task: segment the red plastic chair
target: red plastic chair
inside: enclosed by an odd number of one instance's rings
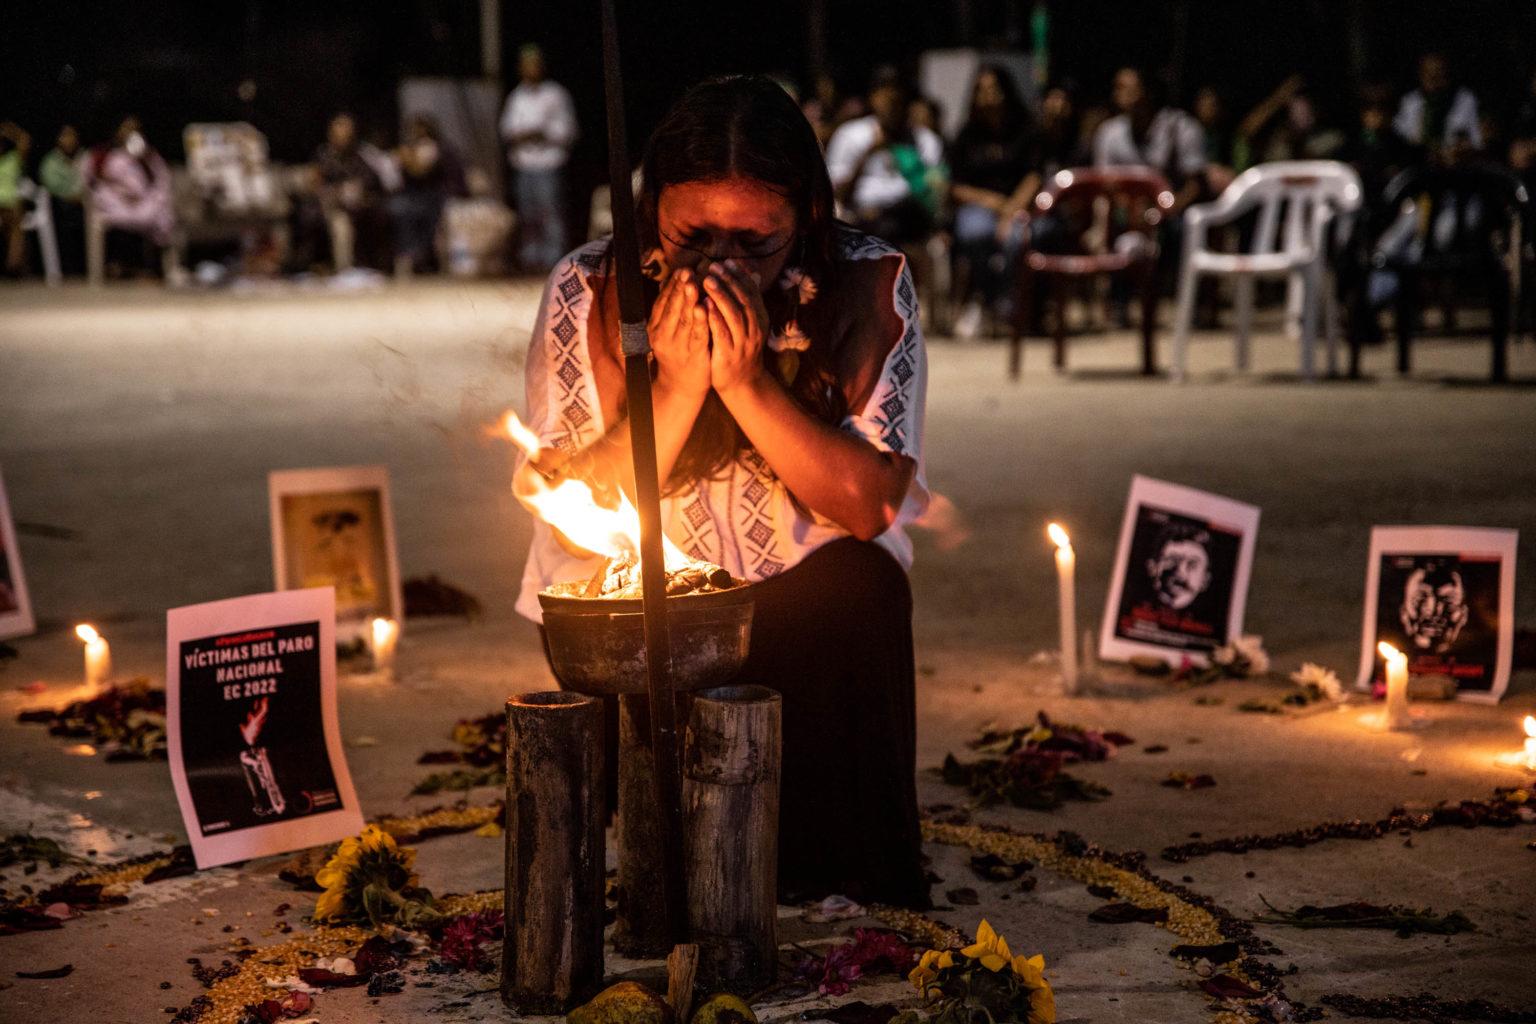
[[[1157,230],[1175,198],[1165,179],[1147,167],[1061,169],[1035,198],[1032,236],[1018,263],[1016,312],[1011,340],[1010,376],[1017,380],[1022,368],[1023,335],[1032,317],[1036,274],[1049,276],[1054,310],[1054,367],[1065,368],[1066,334],[1066,287],[1068,278],[1127,272],[1135,279],[1140,298],[1144,375],[1156,374],[1155,354]]]

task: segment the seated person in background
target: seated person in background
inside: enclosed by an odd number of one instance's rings
[[[81,275],[84,270],[84,177],[80,164],[80,146],[78,133],[74,126],[66,124],[60,130],[55,147],[44,156],[39,168],[39,183],[49,194],[62,271],[67,275]]]
[[[1343,132],[1319,126],[1315,108],[1302,75],[1292,75],[1284,81],[1262,102],[1247,115],[1239,127],[1236,146],[1238,171],[1258,163],[1286,160],[1333,159],[1344,142]]]
[[[175,221],[170,168],[143,136],[137,117],[130,116],[121,123],[110,144],[95,148],[85,162],[86,187],[91,207],[106,229],[108,254],[115,264],[135,264],[146,270],[153,267],[155,251],[169,244]]]
[[[331,262],[335,270],[344,270],[358,262],[368,266],[380,266],[379,253],[387,224],[382,204],[383,188],[358,139],[355,120],[349,113],[338,113],[329,122],[326,141],[316,149],[312,170],[312,194],[294,205],[298,223],[295,250],[299,264],[314,263],[320,240],[328,238],[333,249]]]
[[[454,149],[442,140],[435,121],[427,115],[417,114],[409,123],[404,141],[397,153],[402,179],[401,189],[389,198],[389,208],[394,227],[396,268],[403,264],[414,272],[436,266],[435,237],[447,199],[466,195],[466,186],[462,163]]]
[[[943,192],[943,142],[933,130],[911,125],[908,91],[893,68],[878,71],[868,97],[872,114],[846,122],[833,133],[827,148],[827,164],[839,206],[846,211],[846,219],[860,228],[896,244],[923,242],[934,230]]]
[[[966,303],[955,327],[960,337],[975,337],[986,309],[993,309],[1006,292],[1011,262],[1022,244],[1023,216],[1040,185],[1034,135],[1029,113],[1007,73],[996,65],[983,65],[976,74],[968,119],[957,136],[951,154],[955,251],[960,279],[957,296]]]
[[[1172,107],[1159,108],[1154,104],[1143,76],[1137,69],[1125,67],[1114,76],[1112,98],[1117,113],[1100,124],[1093,138],[1093,163],[1100,168],[1141,166],[1150,168],[1165,176],[1175,194],[1174,213],[1180,212],[1201,193],[1206,162],[1204,133],[1199,122],[1187,113]]]
[[[21,277],[26,269],[25,237],[22,228],[22,204],[19,186],[24,175],[26,156],[30,146],[30,135],[13,122],[2,122],[0,126],[0,230],[4,243],[4,274],[9,277]]]
[[[1098,126],[1093,139],[1093,162],[1097,168],[1147,167],[1164,176],[1174,194],[1174,203],[1162,221],[1159,261],[1164,274],[1171,274],[1182,247],[1182,210],[1205,195],[1207,162],[1202,124],[1188,113],[1170,106],[1158,107],[1150,93],[1144,75],[1133,67],[1120,68],[1113,79],[1112,100],[1116,113]],[[1122,276],[1113,281],[1111,294],[1114,322],[1120,327],[1128,326],[1127,283]],[[1139,236],[1130,232],[1120,237],[1131,245]]]
[[[1421,57],[1418,68],[1419,88],[1403,96],[1393,123],[1395,130],[1410,143],[1425,147],[1432,159],[1439,159],[1458,146],[1478,150],[1482,148],[1483,142],[1477,99],[1468,88],[1452,86],[1447,60],[1442,54],[1431,52]]]
[[[1357,125],[1337,153],[1337,158],[1351,164],[1360,176],[1366,205],[1370,208],[1378,201],[1388,182],[1415,160],[1415,150],[1392,128],[1390,90],[1383,84],[1365,86],[1361,94]]]
[[[1097,168],[1143,166],[1155,170],[1166,178],[1175,192],[1175,211],[1181,210],[1198,196],[1206,163],[1204,133],[1199,122],[1185,112],[1172,107],[1159,108],[1154,104],[1141,71],[1128,67],[1116,72],[1113,84],[1112,98],[1116,113],[1098,126],[1093,139],[1093,161]]]

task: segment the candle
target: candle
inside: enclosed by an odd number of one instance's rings
[[[1076,643],[1075,602],[1075,553],[1071,545],[1069,535],[1059,524],[1052,522],[1047,525],[1047,534],[1057,547],[1055,558],[1058,580],[1059,619],[1062,677],[1066,692],[1073,693],[1078,685],[1078,667]]]
[[[1526,715],[1523,721],[1523,726],[1526,737],[1524,741],[1524,764],[1528,769],[1536,770],[1536,716]]]
[[[375,671],[387,672],[393,669],[396,649],[399,633],[398,621],[388,618],[379,617],[372,620],[372,654]]]
[[[1385,660],[1386,668],[1386,706],[1385,717],[1386,729],[1399,730],[1409,727],[1408,698],[1408,664],[1406,656],[1390,644],[1384,642],[1378,643],[1378,651]]]
[[[112,671],[110,649],[106,640],[89,624],[81,624],[76,627],[75,633],[84,643],[84,672],[86,685],[98,690],[109,683]]]

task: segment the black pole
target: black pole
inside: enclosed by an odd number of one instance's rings
[[[681,824],[680,779],[665,592],[665,576],[647,328],[648,315],[641,276],[630,170],[626,147],[622,75],[613,0],[602,0],[603,44],[613,234],[612,253],[616,272],[637,507],[639,517],[643,615],[650,711],[650,737],[655,764],[656,801],[662,827],[661,872],[670,937],[674,943],[685,941],[687,922]]]

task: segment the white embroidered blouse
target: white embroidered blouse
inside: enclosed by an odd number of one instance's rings
[[[754,449],[747,448],[721,474],[663,498],[662,515],[666,535],[691,557],[712,562],[750,582],[765,580],[791,568],[820,546],[850,534],[843,527],[798,505],[767,463]],[[555,267],[546,286],[526,361],[527,422],[545,446],[565,450],[586,448],[607,432],[588,345],[588,320],[594,297],[590,282],[601,268],[608,240],[597,240],[576,250]],[[869,397],[841,423],[843,430],[863,438],[879,450],[907,456],[917,462],[913,480],[891,527],[875,540],[910,570],[913,549],[905,529],[925,511],[929,500],[922,451],[927,363],[911,275],[901,251],[874,237],[846,230],[839,236],[843,261],[893,258],[900,261],[889,298],[902,329],[891,345]],[[546,523],[537,522],[515,610],[536,622],[542,619],[536,594],[553,583],[590,577],[599,567],[597,558],[579,559],[563,549]]]

